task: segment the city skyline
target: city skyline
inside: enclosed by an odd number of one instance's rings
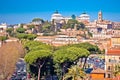
[[[35,1],[31,0],[32,1],[27,0],[23,1],[23,0],[18,1],[14,0],[10,1],[11,0],[5,0],[7,1],[2,1],[0,2],[4,4],[1,4],[0,7],[0,23],[5,22],[9,24],[26,23],[30,22],[33,18],[37,17],[42,18],[46,20],[50,20],[51,16],[54,12],[56,10],[57,10],[64,16],[68,17],[74,14],[77,16],[78,16],[84,12],[88,13],[90,15],[90,19],[91,21],[97,19],[97,15],[100,10],[103,12],[103,19],[105,19],[113,21],[118,21],[119,23],[120,19],[119,17],[120,15],[119,0],[101,0],[85,0],[81,1],[77,0],[76,1],[70,0],[72,1],[65,0],[67,1],[61,0],[59,2],[56,0],[50,1],[52,0],[46,0],[42,1],[38,0]]]

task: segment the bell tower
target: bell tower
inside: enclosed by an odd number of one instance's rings
[[[100,10],[98,13],[98,21],[102,21],[102,12]]]

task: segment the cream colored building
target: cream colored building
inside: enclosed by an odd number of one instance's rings
[[[41,41],[41,42],[49,44],[55,46],[60,46],[70,44],[75,44],[79,42],[77,38],[73,36],[62,35],[59,35],[55,36],[49,36],[45,37],[47,36],[42,36],[38,37],[35,39],[33,40],[37,41]]]
[[[53,45],[56,46],[60,46],[70,44],[74,44],[79,43],[77,38],[73,36],[61,35],[57,35],[52,42]]]
[[[120,46],[120,36],[118,37],[112,37],[111,40],[111,46]]]
[[[120,64],[120,48],[118,49],[114,48],[112,49],[107,49],[105,55],[105,66],[106,78],[113,78],[114,76],[113,71],[114,73],[115,68],[115,64],[116,65]]]
[[[112,35],[100,34],[93,34],[93,38],[96,39],[107,39],[111,38]]]
[[[83,13],[78,17],[75,19],[79,22],[83,22],[86,26],[90,21],[90,17],[87,13]]]
[[[113,28],[116,29],[120,29],[120,22],[113,22]]]

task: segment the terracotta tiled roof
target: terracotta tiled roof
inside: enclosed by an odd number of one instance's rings
[[[110,55],[120,55],[120,49],[111,49],[107,50],[107,53],[105,54]]]
[[[96,69],[92,69],[94,70],[90,73],[104,73],[106,72],[102,69],[98,68]]]

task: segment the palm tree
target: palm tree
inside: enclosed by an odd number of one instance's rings
[[[86,74],[85,73],[79,66],[75,65],[76,66],[71,66],[73,67],[69,68],[68,73],[67,72],[64,76],[64,80],[67,80],[68,78],[72,78],[72,80],[82,80],[86,78]]]

